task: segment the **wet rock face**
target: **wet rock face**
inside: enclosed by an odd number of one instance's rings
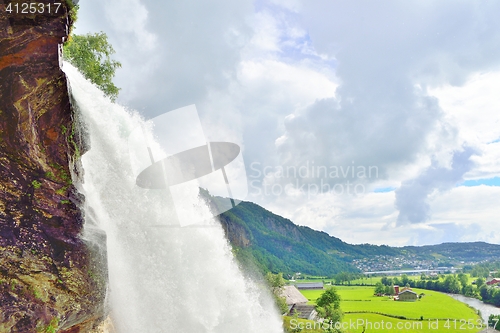
[[[68,5],[64,0],[56,14],[53,0],[39,0],[39,12],[23,14],[21,0],[0,0],[0,332],[90,332],[101,320],[104,315],[104,302],[107,280],[104,257],[95,251],[91,243],[82,240],[83,215],[79,207],[84,199],[75,188],[78,161],[82,145],[78,137],[78,127],[74,120],[75,114],[70,103],[66,78],[59,66],[59,45],[67,36],[69,26]],[[9,3],[13,12],[6,12]]]

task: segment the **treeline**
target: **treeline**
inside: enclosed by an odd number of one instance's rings
[[[477,264],[472,266],[470,265],[466,265],[463,269],[464,273],[469,273],[473,277],[480,277],[487,278],[491,276],[494,277],[500,278],[500,262],[498,261],[493,261],[495,262],[490,262]]]
[[[468,284],[468,275],[461,273],[453,275],[442,275],[434,277],[429,277],[422,275],[419,280],[410,279],[407,275],[402,275],[400,278],[396,277],[392,278],[384,276],[376,287],[375,293],[381,293],[392,294],[385,292],[376,292],[382,290],[380,286],[384,286],[385,290],[393,289],[393,285],[407,286],[413,288],[417,288],[438,291],[447,293],[460,294],[470,297],[477,297],[479,294],[479,289],[477,285],[475,286]],[[484,284],[484,279],[481,283]],[[482,281],[476,281],[477,283]]]
[[[484,285],[479,288],[479,293],[483,301],[483,302],[495,305],[495,306],[500,307],[500,289],[492,287],[488,287]]]
[[[352,281],[365,278],[365,275],[361,273],[347,272],[341,272],[336,274],[331,277],[336,285],[342,285],[346,284],[350,285]]]

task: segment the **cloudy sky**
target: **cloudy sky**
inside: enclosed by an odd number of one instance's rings
[[[139,0],[81,0],[76,33],[105,31],[116,51],[115,58],[122,63],[114,82],[122,88],[118,102],[149,118],[193,103],[197,106],[207,137],[213,141],[231,141],[242,145],[247,174],[250,200],[299,224],[325,231],[348,242],[399,245],[433,244],[449,241],[477,241],[500,242],[500,160],[500,1],[419,0],[395,1],[246,0],[178,1]]]

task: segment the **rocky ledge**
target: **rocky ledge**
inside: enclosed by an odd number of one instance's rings
[[[0,332],[90,332],[99,325],[106,316],[104,303],[107,285],[107,278],[105,256],[90,242],[81,238],[84,218],[80,208],[84,198],[74,187],[79,175],[78,160],[83,151],[74,110],[71,105],[66,77],[60,68],[60,44],[67,38],[68,30],[72,23],[69,14],[71,3],[64,1],[56,14],[53,0],[38,0],[37,3],[46,5],[44,11],[31,14],[21,12],[23,0],[0,0]],[[6,9],[9,4],[14,11],[9,13]],[[14,12],[17,3],[20,13]]]

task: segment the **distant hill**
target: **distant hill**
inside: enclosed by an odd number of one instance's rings
[[[297,272],[313,275],[324,276],[330,276],[342,271],[351,272],[360,272],[351,262],[355,259],[373,258],[378,256],[393,257],[399,257],[410,256],[415,258],[439,261],[445,264],[463,261],[478,261],[492,259],[500,257],[500,245],[496,245],[479,242],[471,243],[450,243],[418,247],[414,246],[399,247],[381,246],[367,244],[359,245],[349,244],[324,232],[315,230],[304,226],[299,226],[287,219],[273,213],[256,204],[249,202],[241,202],[238,206],[218,216],[238,260],[246,265],[255,265],[262,271],[282,272],[291,274]],[[211,197],[211,205],[219,206],[221,198]]]
[[[500,245],[486,243],[484,242],[472,242],[470,243],[445,243],[437,245],[415,246],[407,246],[400,249],[402,249],[417,254],[422,257],[436,257],[436,255],[441,256],[443,261],[449,260],[454,261],[478,261],[494,259],[500,259]]]

